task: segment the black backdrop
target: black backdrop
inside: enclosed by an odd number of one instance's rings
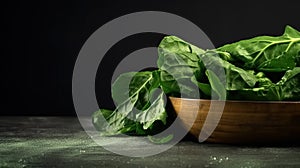
[[[287,23],[300,31],[299,2],[274,2],[251,1],[247,2],[239,1],[235,2],[227,1],[176,1],[172,0],[160,1],[153,1],[139,0],[95,2],[82,0],[64,1],[38,1],[13,2],[2,5],[2,24],[2,38],[4,49],[1,55],[1,115],[75,115],[72,99],[72,73],[76,58],[83,44],[92,33],[103,24],[113,19],[128,13],[146,10],[154,10],[170,12],[186,18],[198,25],[210,38],[216,47],[242,39],[260,35],[280,35]],[[157,46],[162,36],[157,34],[141,34],[124,39],[117,44],[107,53],[106,57],[115,56],[119,58],[137,49],[152,46]],[[96,89],[99,102],[102,107],[112,107],[112,103],[109,97],[109,76],[98,75]]]

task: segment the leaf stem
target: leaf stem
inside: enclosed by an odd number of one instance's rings
[[[285,52],[287,52],[290,48],[292,45],[293,44],[296,42],[299,42],[300,40],[300,38],[292,38],[289,40],[284,40],[273,42],[264,47],[257,55],[250,63],[252,65],[254,65],[254,62],[261,56],[264,51],[265,53],[265,50],[271,46],[276,45],[274,44],[286,43],[290,43],[286,49]]]

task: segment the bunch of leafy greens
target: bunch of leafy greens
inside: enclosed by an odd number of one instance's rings
[[[158,69],[153,71],[131,72],[122,74],[112,85],[112,97],[117,106],[114,111],[102,109],[93,114],[93,125],[100,131],[102,135],[116,135],[122,133],[140,135],[150,135],[159,132],[168,126],[171,121],[167,119],[172,117],[172,111],[167,112],[165,107],[166,103],[165,97],[170,96],[177,96],[195,98],[212,99],[211,95],[214,92],[219,100],[250,100],[271,101],[300,100],[300,32],[289,26],[286,26],[285,31],[282,36],[261,36],[243,40],[211,50],[203,50],[175,36],[168,36],[163,39],[158,47],[158,59],[157,63]],[[225,80],[218,74],[218,69],[225,72]],[[207,68],[208,67],[214,67],[214,71]]]

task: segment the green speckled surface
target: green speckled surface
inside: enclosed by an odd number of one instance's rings
[[[160,154],[143,158],[133,158],[114,154],[95,144],[83,130],[78,122],[77,118],[67,117],[0,117],[0,168],[9,167],[60,167],[65,168],[72,167],[85,167],[89,168],[96,167],[102,168],[107,167],[128,167],[156,168],[181,167],[185,168],[194,167],[200,168],[205,167],[254,168],[259,167],[268,167],[272,168],[281,167],[300,167],[300,146],[270,147],[246,147],[211,144],[200,144],[189,140],[185,140],[168,150]]]

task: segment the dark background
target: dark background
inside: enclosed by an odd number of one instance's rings
[[[287,23],[300,31],[299,1],[285,3],[269,2],[251,1],[247,2],[215,1],[148,1],[144,0],[136,1],[131,0],[125,1],[87,1],[83,0],[63,1],[37,1],[13,2],[2,5],[2,40],[4,48],[1,55],[1,115],[75,115],[72,99],[72,73],[76,58],[83,44],[92,33],[108,21],[128,13],[147,10],[155,10],[169,12],[185,17],[200,27],[210,38],[216,47],[235,41],[260,35],[281,35]],[[119,60],[128,53],[144,47],[157,46],[163,36],[158,34],[141,34],[126,38],[118,43],[106,54],[105,58],[115,57]],[[109,93],[109,76],[104,74],[97,74],[97,89],[97,96],[101,107],[111,107],[112,105]],[[115,62],[107,71],[113,71]]]

